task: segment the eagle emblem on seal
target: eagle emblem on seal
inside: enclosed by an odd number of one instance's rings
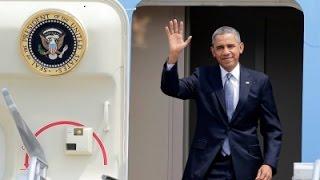
[[[38,50],[40,54],[48,57],[49,59],[54,60],[58,58],[62,58],[64,53],[68,50],[68,45],[64,45],[64,41],[66,34],[62,31],[56,28],[49,28],[40,33],[41,42],[41,46],[39,43],[38,48]],[[61,50],[62,46],[64,48]]]

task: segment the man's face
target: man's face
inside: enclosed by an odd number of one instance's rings
[[[238,42],[234,34],[230,33],[226,33],[228,34],[217,35],[214,40],[213,45],[211,48],[211,50],[213,57],[215,57],[218,62],[225,70],[229,71],[229,72],[233,70],[238,63],[240,55],[243,51],[244,49],[244,45],[242,42]]]

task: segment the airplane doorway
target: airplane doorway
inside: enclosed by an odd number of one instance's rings
[[[304,28],[303,13],[295,8],[285,7],[188,7],[186,11],[186,16],[188,21],[189,33],[193,36],[190,51],[190,60],[187,71],[191,72],[198,66],[215,63],[209,50],[211,43],[211,36],[214,30],[219,27],[225,25],[234,27],[241,33],[241,38],[245,45],[245,50],[240,59],[240,63],[244,66],[264,72],[270,77],[272,84],[279,115],[284,133],[283,138],[283,142],[280,159],[278,166],[278,174],[272,179],[276,180],[291,179],[293,172],[293,162],[301,162],[301,156],[302,104],[302,90],[303,52],[303,34]],[[192,100],[187,106],[188,120],[187,131],[188,133],[186,143],[190,144],[193,137],[194,129],[196,122],[196,111],[195,104]]]

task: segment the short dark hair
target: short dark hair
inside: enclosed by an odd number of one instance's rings
[[[219,28],[215,30],[215,31],[212,36],[212,45],[217,35],[221,35],[230,33],[235,35],[236,40],[240,43],[241,41],[240,34],[235,28],[227,26],[223,26]]]

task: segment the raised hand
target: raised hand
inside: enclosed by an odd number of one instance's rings
[[[183,21],[180,21],[180,23],[175,19],[169,21],[169,26],[167,26],[166,25],[165,30],[167,34],[169,45],[169,49],[168,62],[169,64],[173,64],[177,62],[180,54],[185,47],[190,43],[192,37],[190,35],[187,40],[184,40],[184,26]]]

